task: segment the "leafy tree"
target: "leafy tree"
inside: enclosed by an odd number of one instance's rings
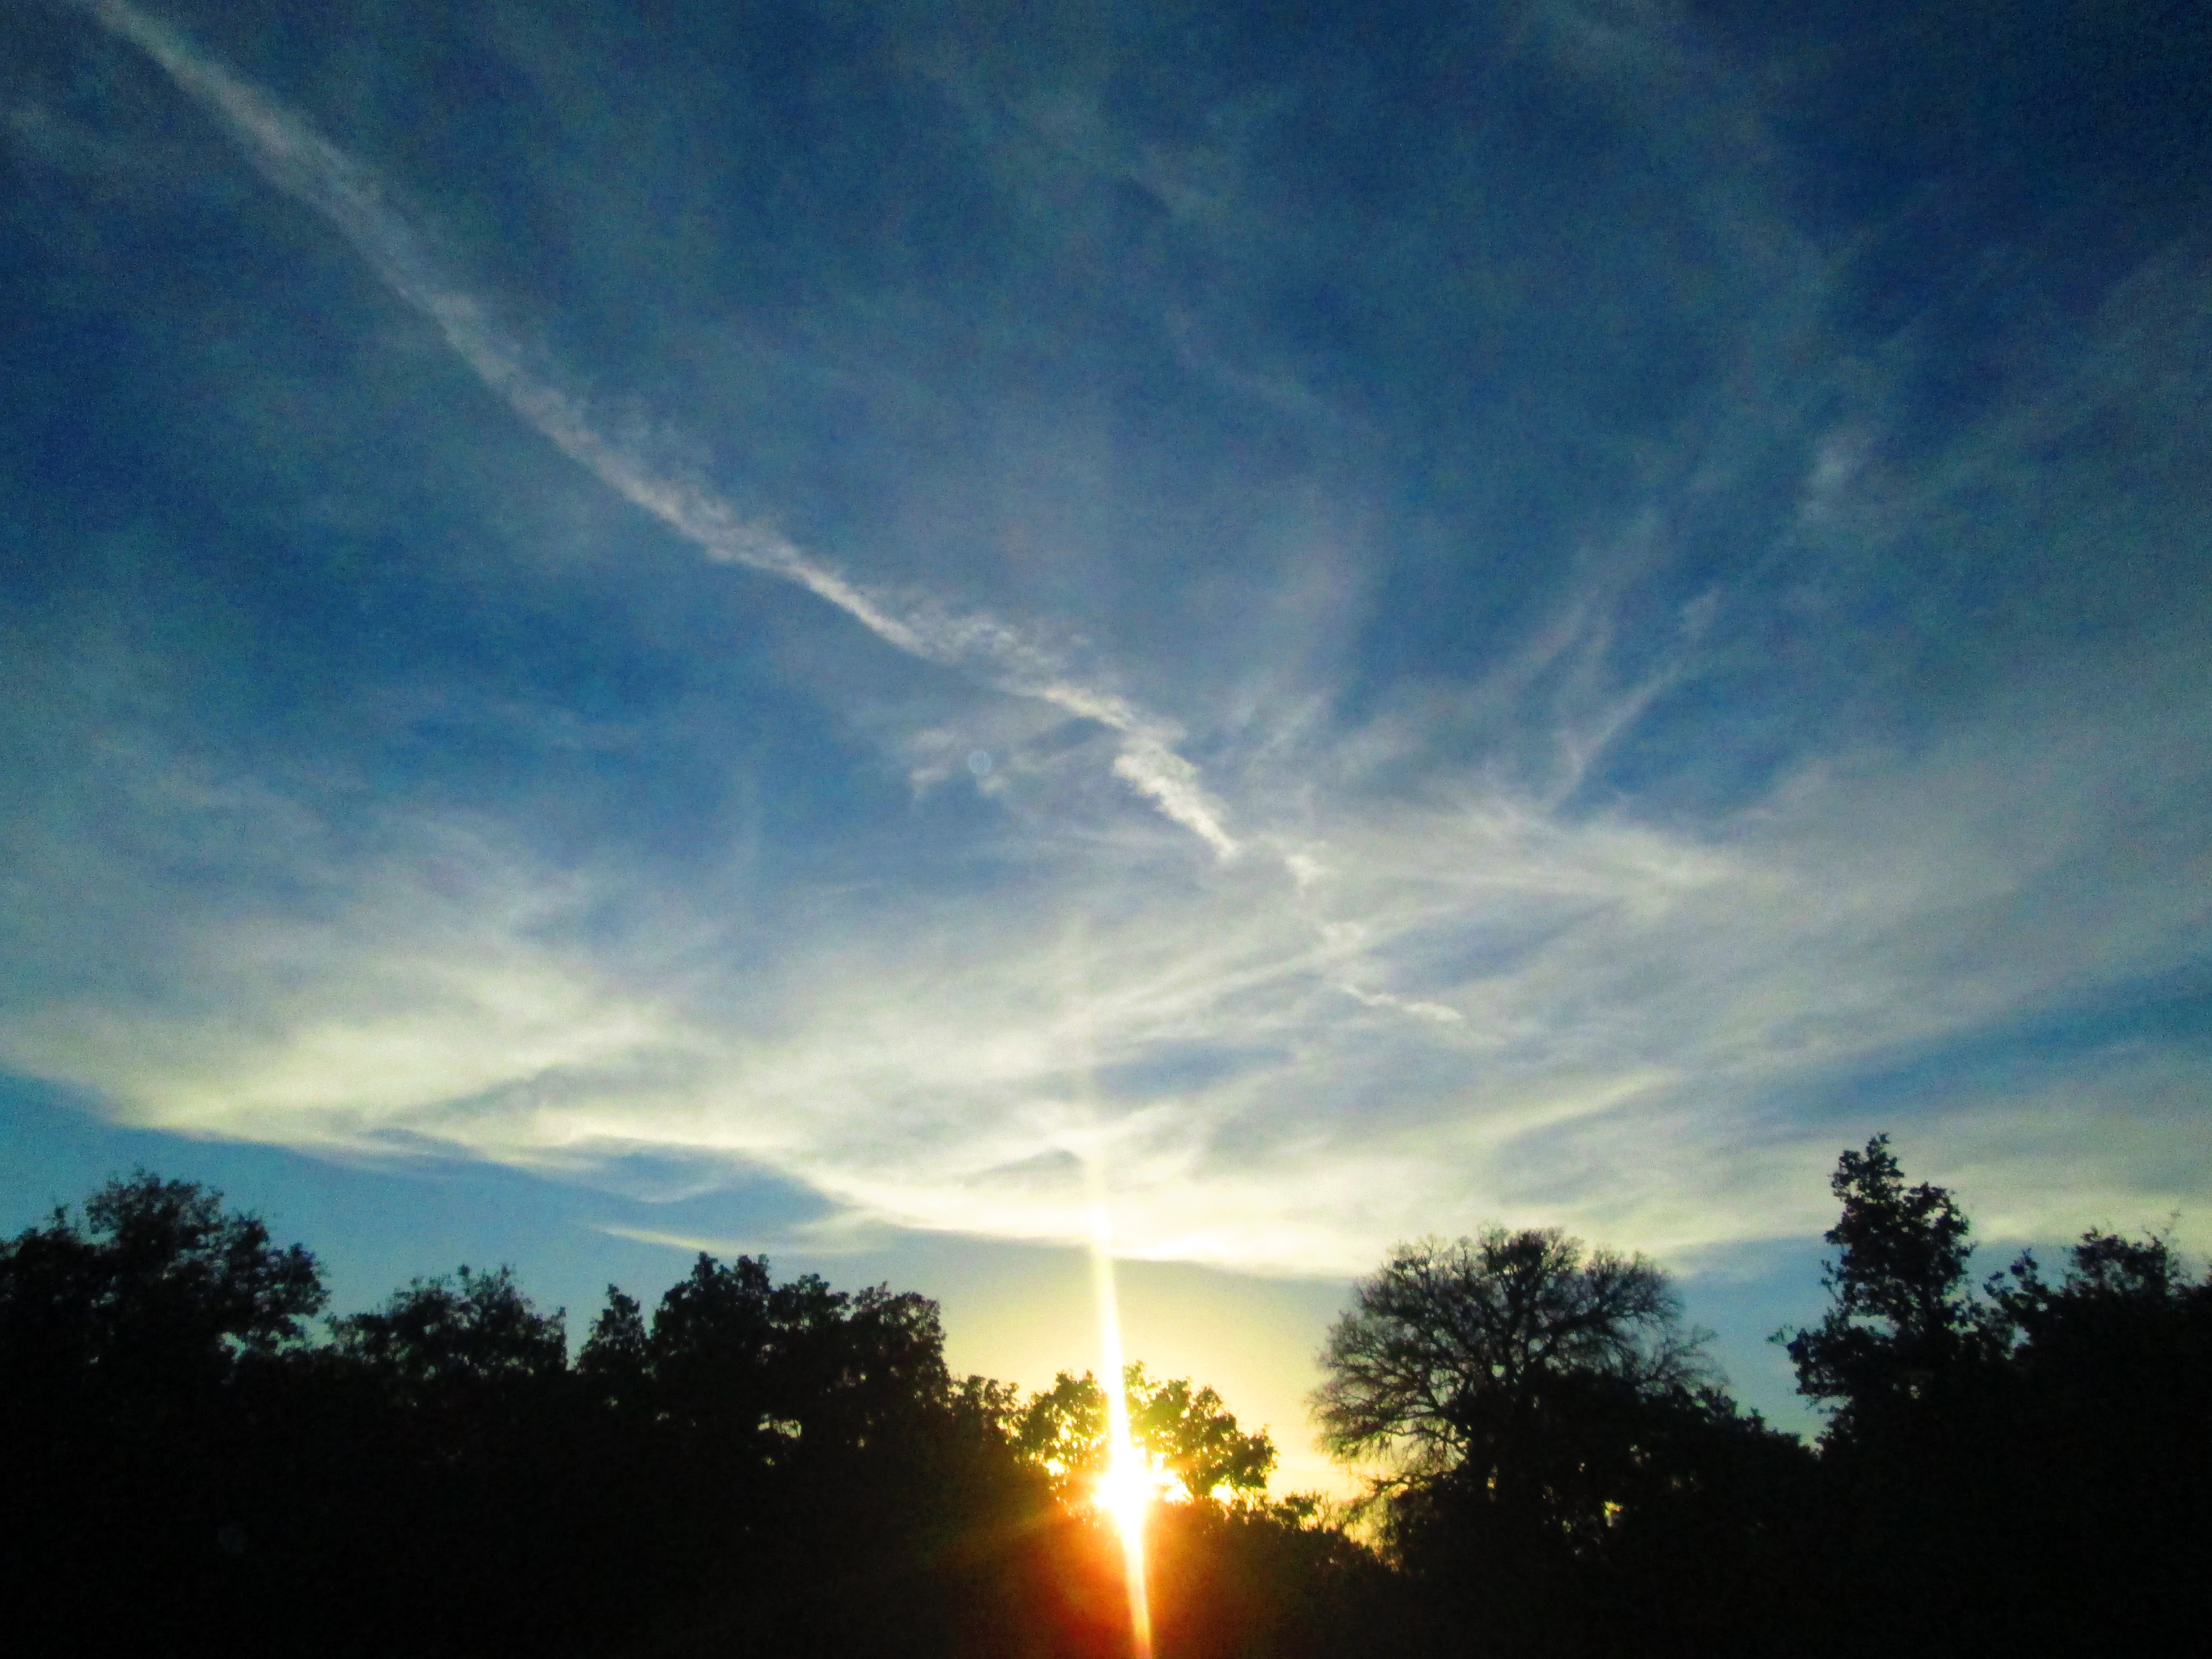
[[[1216,1391],[1208,1385],[1194,1389],[1188,1378],[1153,1382],[1140,1364],[1130,1365],[1127,1378],[1133,1443],[1178,1481],[1187,1499],[1195,1501],[1225,1493],[1243,1498],[1263,1491],[1276,1461],[1276,1451],[1267,1431],[1243,1432]]]
[[[1954,1624],[2004,1601],[1993,1587],[2015,1582],[2016,1571],[1997,1545],[2027,1502],[2012,1437],[2002,1315],[1976,1298],[1968,1280],[1972,1226],[1950,1191],[1930,1183],[1909,1184],[1886,1135],[1875,1135],[1862,1151],[1844,1150],[1830,1181],[1842,1212],[1825,1237],[1839,1253],[1823,1269],[1831,1304],[1820,1325],[1784,1334],[1804,1395],[1832,1409],[1822,1438],[1820,1560],[1838,1651],[1911,1648],[1927,1628]],[[1847,1586],[1879,1583],[1880,1595],[1851,1595]]]
[[[741,1256],[727,1266],[702,1252],[688,1276],[665,1294],[648,1326],[637,1303],[614,1288],[580,1356],[579,1370],[594,1387],[692,1429],[757,1437],[764,1447],[807,1437],[853,1443],[948,1405],[952,1384],[942,1358],[943,1333],[937,1304],[926,1297],[873,1286],[854,1292],[836,1291],[816,1274],[777,1285],[766,1261]]]
[[[175,1627],[189,1615],[242,1629],[243,1608],[222,1599],[236,1574],[226,1549],[264,1529],[240,1524],[252,1510],[270,1392],[306,1340],[305,1322],[325,1301],[314,1259],[301,1247],[276,1248],[261,1220],[223,1209],[220,1193],[140,1171],[95,1191],[79,1220],[65,1210],[0,1245],[0,1404],[11,1427],[0,1507],[0,1601],[8,1607],[10,1634],[27,1652],[187,1651]]]
[[[2045,1280],[2033,1252],[2023,1252],[2002,1275],[1993,1276],[1986,1289],[2022,1342],[2032,1362],[2049,1362],[2068,1349],[2110,1352],[2114,1344],[2141,1339],[2147,1328],[2180,1327],[2206,1296],[2206,1286],[2190,1282],[2185,1265],[2166,1239],[2154,1235],[2138,1240],[2091,1229],[2070,1249],[2065,1276],[2056,1285]]]
[[[1314,1493],[1268,1501],[1262,1495],[1275,1450],[1265,1431],[1244,1432],[1214,1389],[1182,1379],[1155,1379],[1138,1363],[1123,1369],[1133,1443],[1158,1473],[1172,1477],[1176,1489],[1146,1523],[1152,1618],[1158,1651],[1195,1659],[1320,1659],[1408,1651],[1405,1621],[1395,1616],[1399,1581],[1371,1552],[1349,1538]],[[1112,1523],[1090,1500],[1108,1459],[1108,1394],[1094,1374],[1062,1372],[1008,1418],[1010,1440],[1028,1467],[1048,1478],[1058,1501],[1030,1524],[1022,1573],[1028,1593],[1024,1644],[1052,1632],[1056,1639],[1036,1651],[1103,1656],[1127,1651],[1121,1544]]]
[[[1823,1272],[1832,1304],[1820,1326],[1797,1331],[1786,1343],[1804,1395],[1838,1406],[1832,1430],[1844,1437],[1863,1426],[1869,1415],[1954,1382],[1960,1367],[1991,1361],[2002,1352],[2006,1335],[2002,1320],[1974,1299],[1967,1278],[1971,1224],[1947,1189],[1924,1182],[1908,1187],[1886,1135],[1875,1135],[1863,1152],[1844,1151],[1830,1182],[1844,1207],[1838,1222],[1824,1237],[1842,1253]]]
[[[345,1316],[331,1322],[337,1349],[416,1398],[542,1381],[568,1370],[564,1310],[541,1314],[516,1283],[508,1266],[480,1274],[463,1264],[455,1277],[418,1278],[391,1297],[382,1310]]]
[[[427,1390],[457,1382],[489,1382],[501,1378],[530,1378],[567,1369],[568,1352],[562,1310],[542,1315],[515,1281],[514,1267],[499,1267],[483,1275],[463,1265],[454,1278],[416,1279],[373,1314],[350,1314],[331,1322],[340,1351]]]
[[[1000,1601],[1006,1540],[1034,1536],[1037,1511],[1049,1504],[1037,1480],[1018,1465],[1006,1437],[1012,1390],[975,1377],[956,1385],[944,1364],[939,1308],[928,1297],[876,1286],[846,1293],[811,1274],[778,1284],[765,1261],[742,1256],[726,1264],[702,1253],[651,1314],[615,1289],[579,1356],[578,1372],[619,1457],[605,1479],[642,1519],[623,1545],[679,1608],[655,1652],[989,1652],[975,1628]]]
[[[1018,1384],[970,1374],[953,1386],[950,1398],[953,1419],[963,1432],[971,1437],[994,1440],[1012,1446],[1023,1412]]]
[[[578,1358],[575,1372],[598,1404],[618,1411],[642,1410],[649,1365],[649,1332],[639,1302],[611,1284],[607,1286],[607,1304],[592,1324]]]
[[[1064,1370],[1057,1374],[1052,1386],[1033,1395],[1013,1425],[1015,1445],[1026,1459],[1049,1474],[1055,1494],[1067,1501],[1079,1501],[1106,1469],[1109,1450],[1108,1405],[1105,1391],[1087,1370],[1079,1376]]]
[[[1932,1629],[1974,1629],[1984,1646],[2033,1651],[2152,1650],[2200,1628],[2212,1605],[2181,1588],[2198,1578],[2193,1542],[2212,1522],[2212,1465],[2203,1426],[2212,1409],[2212,1290],[2191,1283],[2165,1240],[2086,1233],[2057,1283],[2026,1253],[1976,1297],[1967,1279],[1972,1227],[1949,1191],[1907,1182],[1884,1135],[1841,1156],[1832,1184],[1844,1208],[1827,1240],[1842,1252],[1826,1274],[1832,1304],[1822,1323],[1790,1340],[1802,1391],[1836,1407],[1823,1440],[1821,1506],[1836,1651],[1918,1650]],[[1880,1584],[1880,1595],[1852,1595],[1848,1586]]]
[[[2212,1620],[2212,1595],[2202,1572],[2201,1544],[2212,1523],[2212,1279],[2195,1279],[2166,1239],[2153,1235],[2137,1240],[2092,1229],[2070,1249],[2062,1277],[2048,1281],[2032,1254],[2023,1254],[1988,1290],[2015,1338],[2002,1395],[1989,1403],[2004,1413],[2004,1487],[2020,1543],[2008,1559],[2002,1599],[2016,1610],[2023,1642],[2087,1650],[2186,1650]]]
[[[221,1193],[184,1182],[166,1182],[142,1170],[128,1180],[111,1180],[86,1202],[82,1225],[58,1207],[49,1224],[0,1243],[0,1348],[9,1373],[20,1387],[35,1375],[107,1391],[218,1380],[240,1356],[269,1357],[305,1341],[305,1322],[326,1299],[314,1258],[300,1245],[277,1249],[258,1217],[222,1210]]]
[[[1186,1501],[1197,1502],[1225,1494],[1230,1501],[1244,1500],[1264,1490],[1277,1455],[1266,1431],[1245,1433],[1211,1386],[1194,1387],[1188,1379],[1154,1380],[1139,1362],[1126,1365],[1123,1380],[1133,1445],[1155,1467],[1174,1478]],[[1109,1454],[1108,1401],[1103,1389],[1088,1370],[1080,1376],[1059,1372],[1052,1387],[1035,1395],[1013,1424],[1014,1442],[1024,1455],[1053,1474],[1055,1490],[1068,1498],[1083,1494],[1107,1467]]]

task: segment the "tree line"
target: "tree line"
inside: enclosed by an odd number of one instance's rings
[[[265,1655],[871,1655],[1085,1659],[1128,1651],[1119,1546],[1090,1497],[1105,1460],[1106,1389],[1068,1372],[1038,1393],[947,1370],[937,1305],[920,1294],[775,1279],[763,1260],[701,1256],[651,1310],[615,1287],[579,1343],[502,1268],[416,1280],[375,1309],[331,1319],[316,1261],[201,1187],[139,1173],[0,1244],[0,1400],[9,1434],[0,1523],[0,1615],[21,1652]],[[2203,1549],[2212,1528],[2212,1281],[2192,1276],[2166,1238],[2087,1233],[2052,1278],[2031,1255],[1976,1284],[1970,1225],[1950,1192],[1906,1180],[1885,1137],[1839,1159],[1825,1317],[1784,1340],[1804,1393],[1828,1410],[1817,1445],[1775,1430],[1732,1401],[1666,1275],[1651,1261],[1536,1229],[1399,1246],[1329,1331],[1313,1410],[1325,1445],[1370,1477],[1358,1505],[1265,1495],[1275,1450],[1203,1384],[1127,1370],[1131,1429],[1163,1481],[1149,1540],[1160,1657],[1923,1654],[1991,1646],[2033,1655],[2194,1648],[2208,1626]]]

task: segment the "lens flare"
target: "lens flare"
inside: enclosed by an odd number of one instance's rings
[[[1140,1462],[1134,1468],[1115,1458],[1100,1479],[1096,1488],[1096,1504],[1112,1516],[1123,1534],[1142,1534],[1148,1510],[1155,1494],[1149,1472]]]
[[[1108,1467],[1094,1497],[1113,1518],[1121,1541],[1132,1659],[1154,1659],[1145,1546],[1146,1524],[1153,1494],[1150,1472],[1132,1439],[1102,1138],[1098,1133],[1090,999],[1085,990],[1087,921],[1079,915],[1071,918],[1065,940],[1070,1023],[1079,1060],[1079,1075],[1093,1128],[1093,1137],[1074,1147],[1084,1171],[1090,1200],[1092,1281],[1100,1332],[1101,1366],[1108,1412]]]
[[[1102,1175],[1094,1158],[1087,1161],[1092,1191],[1092,1278],[1098,1315],[1109,1425],[1109,1464],[1097,1492],[1097,1501],[1115,1519],[1121,1540],[1130,1620],[1132,1659],[1152,1659],[1152,1644],[1146,1566],[1145,1527],[1154,1490],[1150,1471],[1132,1441],[1109,1226]]]

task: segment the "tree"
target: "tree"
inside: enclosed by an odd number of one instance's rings
[[[1187,1499],[1194,1502],[1226,1493],[1235,1499],[1263,1492],[1277,1455],[1267,1431],[1243,1432],[1212,1386],[1194,1387],[1187,1378],[1153,1382],[1139,1363],[1128,1367],[1127,1383],[1133,1443],[1178,1481]]]
[[[1092,1373],[1087,1370],[1079,1376],[1064,1370],[1057,1374],[1051,1387],[1035,1395],[1012,1423],[1014,1443],[1021,1455],[1049,1475],[1055,1494],[1066,1501],[1079,1501],[1105,1471],[1109,1452],[1107,1398]]]
[[[776,1285],[766,1261],[741,1255],[727,1266],[702,1252],[687,1277],[666,1291],[648,1327],[636,1302],[613,1287],[579,1359],[579,1369],[593,1387],[622,1404],[645,1406],[672,1423],[708,1434],[733,1434],[768,1449],[794,1440],[854,1444],[930,1413],[949,1409],[953,1384],[943,1360],[943,1333],[937,1304],[925,1297],[877,1285],[854,1292],[836,1291],[816,1274]]]
[[[2154,1235],[2138,1240],[2091,1229],[2069,1250],[2066,1274],[2056,1285],[2045,1279],[2033,1252],[2022,1252],[2003,1275],[1993,1276],[1986,1288],[2034,1360],[2047,1360],[2067,1350],[2079,1349],[2087,1355],[2106,1355],[2130,1336],[2183,1322],[2204,1298],[2208,1287],[2191,1283],[2184,1264],[2166,1238]]]
[[[951,1634],[986,1618],[1003,1540],[1029,1536],[1032,1512],[1049,1501],[1006,1441],[1012,1390],[976,1378],[956,1385],[945,1364],[939,1306],[928,1297],[879,1285],[841,1292],[812,1273],[778,1284],[766,1261],[743,1255],[726,1263],[702,1253],[651,1314],[612,1286],[576,1369],[611,1450],[599,1486],[618,1490],[636,1517],[620,1546],[686,1610],[651,1650],[900,1653],[968,1650]]]
[[[1875,1135],[1862,1152],[1844,1151],[1830,1184],[1844,1206],[1838,1223],[1823,1237],[1842,1253],[1823,1270],[1832,1305],[1819,1327],[1796,1331],[1786,1342],[1803,1394],[1837,1407],[1831,1433],[1841,1438],[1865,1427],[1870,1418],[1958,1380],[1960,1369],[1997,1358],[2005,1345],[2004,1321],[1973,1298],[1967,1280],[1971,1224],[1947,1189],[1924,1182],[1908,1188],[1886,1135]]]
[[[2212,1612],[2200,1558],[2212,1508],[2212,1279],[2196,1279],[2167,1240],[2154,1234],[2137,1240],[2092,1229],[2070,1248],[2063,1275],[2053,1284],[2027,1252],[1987,1286],[2014,1336],[2004,1397],[2013,1506],[2007,1520],[2024,1540],[2009,1591],[2032,1639],[2076,1651],[2185,1650],[2200,1640]]]
[[[1355,1286],[1353,1309],[1333,1325],[1320,1360],[1327,1378],[1312,1399],[1328,1449],[1344,1461],[1379,1459],[1394,1467],[1399,1484],[1466,1473],[1484,1486],[1503,1492],[1522,1480],[1548,1418],[1577,1396],[1656,1397],[1706,1381],[1702,1335],[1681,1328],[1680,1302],[1662,1271],[1644,1258],[1585,1246],[1555,1229],[1511,1232],[1495,1226],[1477,1237],[1398,1246],[1379,1273]]]
[[[594,1322],[577,1360],[577,1373],[599,1403],[623,1412],[642,1409],[649,1364],[649,1334],[639,1302],[611,1284],[607,1286],[607,1304]]]
[[[278,1249],[258,1218],[223,1209],[221,1193],[140,1171],[95,1191],[78,1221],[66,1209],[0,1245],[0,1402],[10,1427],[0,1522],[0,1594],[17,1644],[40,1652],[188,1650],[179,1625],[239,1630],[241,1604],[223,1601],[228,1546],[263,1530],[250,1516],[270,1399],[325,1296],[313,1257],[299,1246]]]
[[[382,1310],[333,1319],[331,1326],[338,1352],[390,1381],[404,1396],[416,1399],[533,1384],[566,1372],[565,1311],[541,1314],[517,1284],[508,1266],[480,1274],[463,1264],[456,1277],[418,1278],[391,1297]]]
[[[240,1356],[268,1357],[306,1340],[304,1322],[326,1299],[314,1258],[300,1245],[278,1249],[258,1217],[223,1211],[220,1192],[139,1171],[127,1180],[111,1180],[86,1202],[82,1226],[58,1207],[49,1224],[0,1243],[0,1342],[10,1382],[21,1388],[38,1375],[69,1388],[171,1391],[221,1379]]]
[[[1319,1358],[1327,1377],[1313,1401],[1325,1443],[1339,1458],[1383,1464],[1370,1491],[1390,1552],[1416,1586],[1444,1647],[1501,1655],[1723,1653],[1774,1650],[1776,1562],[1770,1524],[1806,1455],[1795,1442],[1741,1414],[1715,1383],[1666,1274],[1645,1258],[1586,1246],[1558,1231],[1492,1228],[1476,1237],[1399,1246],[1377,1273],[1360,1283]],[[1695,1585],[1726,1582],[1733,1595],[1698,1601]]]
[[[1193,1385],[1188,1379],[1153,1380],[1140,1362],[1126,1365],[1123,1378],[1133,1444],[1153,1467],[1173,1478],[1188,1503],[1224,1496],[1234,1503],[1263,1491],[1277,1455],[1267,1431],[1243,1432],[1213,1388]],[[1059,1372],[1052,1387],[1035,1395],[1013,1422],[1014,1443],[1028,1460],[1048,1472],[1063,1498],[1081,1497],[1104,1471],[1109,1459],[1108,1401],[1103,1388],[1088,1370],[1080,1376]]]
[[[2142,1564],[2176,1556],[2172,1540],[2199,1530],[2167,1522],[2192,1510],[2194,1491],[2176,1503],[2162,1476],[2202,1443],[2201,1416],[2162,1411],[2200,1372],[2176,1319],[2175,1267],[2164,1246],[2090,1234],[2063,1285],[2048,1285],[2026,1255],[1978,1298],[1968,1279],[1972,1225],[1949,1190],[1907,1180],[1884,1134],[1840,1155],[1831,1184],[1843,1211],[1826,1238],[1840,1251],[1823,1275],[1832,1303],[1821,1323],[1789,1337],[1802,1392],[1833,1407],[1821,1444],[1823,1546],[1839,1651],[1917,1650],[1931,1630],[1973,1627],[1990,1647],[2054,1651],[2146,1650],[2142,1610],[2175,1601]],[[2129,1433],[2130,1423],[2155,1423],[2150,1434]]]

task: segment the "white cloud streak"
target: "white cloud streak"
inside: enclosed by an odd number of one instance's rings
[[[65,823],[24,865],[46,872],[54,959],[83,947],[75,906],[114,911],[101,951],[125,957],[135,917],[163,983],[190,988],[190,1006],[136,1009],[111,986],[64,983],[0,1021],[0,1060],[101,1091],[138,1122],[323,1148],[430,1146],[577,1176],[642,1147],[780,1172],[866,1221],[1078,1244],[1085,1212],[1073,1146],[1091,1137],[1109,1159],[1117,1234],[1134,1254],[1263,1271],[1358,1273],[1396,1237],[1525,1218],[1656,1249],[1815,1232],[1828,1206],[1822,1174],[1839,1144],[1907,1122],[1917,1174],[1959,1180],[1996,1231],[2139,1224],[2206,1189],[2189,1105],[2212,1079],[2202,1054],[2087,1037],[2057,1084],[1940,1069],[1906,1101],[1862,1098],[1865,1081],[2157,980],[2201,957],[2212,888],[2199,823],[2212,744],[2198,646],[2033,677],[1910,752],[1863,748],[1799,764],[1760,799],[1683,828],[1566,810],[1565,795],[1674,679],[1671,661],[1624,691],[1607,671],[1604,584],[1467,695],[1501,710],[1559,683],[1555,765],[1527,788],[1422,757],[1419,711],[1346,734],[1304,728],[1235,786],[1240,820],[1299,829],[1249,839],[1280,856],[1243,859],[1176,732],[1002,622],[879,597],[609,441],[437,265],[367,171],[123,0],[86,2],[217,118],[272,182],[326,215],[485,381],[567,453],[709,554],[804,586],[896,647],[1109,727],[1121,778],[1225,857],[1166,881],[1106,846],[1039,872],[1024,908],[996,894],[827,896],[764,965],[732,921],[703,948],[649,961],[592,940],[583,922],[611,878],[558,879],[499,838],[428,821],[393,831],[401,852],[353,869],[261,800],[210,789],[238,866],[297,864],[305,888],[342,895],[310,916],[187,915],[152,857],[109,862]],[[1935,468],[1919,494],[1883,493],[1874,439],[1853,425],[1813,464],[1802,515],[1819,534],[1877,544],[1958,484]],[[1985,483],[2049,434],[2016,410],[1951,457]],[[2170,373],[2175,433],[2200,432],[2203,350]],[[2175,361],[2163,335],[2096,357],[2099,374]],[[1079,996],[1065,966],[1067,916],[1088,918]],[[1371,787],[1409,755],[1422,762],[1419,794]],[[2201,331],[2201,286],[2185,272],[2171,309]],[[2027,503],[2047,499],[2054,469],[2039,459]],[[665,903],[670,916],[712,911],[690,893]]]
[[[266,179],[329,220],[396,295],[432,320],[455,354],[524,420],[612,489],[718,562],[739,565],[793,583],[845,613],[890,647],[934,665],[971,672],[1001,692],[1037,700],[1113,730],[1120,743],[1113,773],[1167,817],[1201,838],[1223,860],[1239,850],[1196,768],[1176,749],[1182,732],[1116,692],[1074,678],[1055,653],[1014,626],[993,616],[872,592],[769,528],[745,521],[726,500],[700,484],[662,475],[599,430],[586,406],[531,366],[527,353],[494,320],[483,301],[447,275],[374,171],[315,132],[307,123],[199,51],[175,29],[121,0],[81,0],[101,26],[144,52],[193,100],[209,112]]]
[[[1538,803],[1470,790],[1458,801],[1328,808],[1314,826],[1319,860],[1301,891],[1267,859],[1215,866],[1164,893],[1153,866],[1088,854],[1060,870],[1043,907],[874,890],[819,902],[808,930],[762,963],[737,921],[699,921],[720,952],[642,915],[627,947],[594,938],[586,919],[609,909],[743,915],[744,904],[642,896],[607,875],[557,875],[487,828],[424,820],[392,826],[389,854],[356,868],[301,828],[274,850],[244,835],[226,842],[242,865],[279,857],[289,884],[344,895],[311,915],[205,915],[149,957],[164,980],[198,988],[192,1006],[132,1009],[108,988],[58,993],[0,1023],[0,1061],[97,1090],[143,1124],[348,1152],[436,1148],[586,1181],[639,1151],[780,1175],[825,1197],[836,1213],[891,1226],[1079,1244],[1086,1211],[1075,1148],[1098,1146],[1128,1254],[1266,1272],[1355,1273],[1397,1237],[1528,1219],[1659,1249],[1817,1231],[1836,1146],[1892,1127],[1931,1178],[1967,1177],[1993,1228],[2040,1234],[2165,1213],[2201,1183],[2180,1100],[2207,1080],[2202,1060],[2090,1042],[2067,1062],[2068,1085],[1964,1073],[1871,1109],[1854,1100],[1858,1081],[2172,969],[2212,920],[2212,871],[2190,885],[2148,864],[2073,908],[2050,902],[2055,875],[2095,859],[2113,834],[2099,804],[2124,794],[2153,817],[2180,811],[2201,781],[2023,706],[1911,763],[1811,770],[1723,830],[1694,836],[1618,822],[1564,823]],[[2121,1103],[2137,1076],[2170,1103],[2122,1136],[2085,1144],[2067,1095]],[[74,879],[137,915],[177,909],[158,869],[101,867],[94,856]],[[193,810],[267,823],[266,799],[198,785]],[[1074,984],[1066,917],[1084,917]]]

